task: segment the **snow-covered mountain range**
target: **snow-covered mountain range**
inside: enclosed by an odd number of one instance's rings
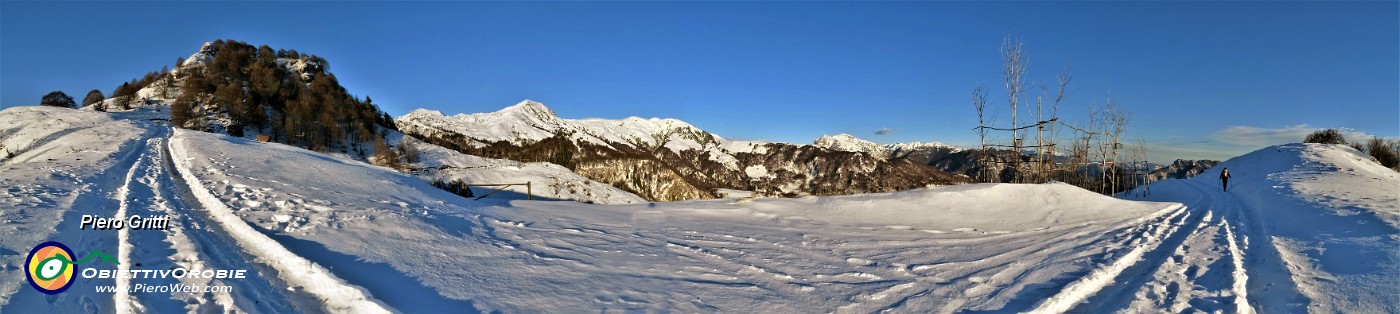
[[[919,162],[891,158],[885,150],[875,154],[812,145],[730,140],[707,132],[681,120],[631,117],[623,119],[563,119],[541,103],[526,100],[495,112],[449,115],[434,110],[418,109],[396,119],[396,125],[404,133],[438,145],[475,155],[526,161],[545,161],[563,165],[584,176],[614,185],[654,201],[713,198],[719,188],[752,191],[772,195],[823,195],[886,192],[939,184],[962,182],[962,178],[933,169]]]
[[[849,134],[842,133],[835,135],[823,135],[813,142],[814,146],[840,151],[857,152],[864,152],[878,157],[893,158],[903,158],[929,151],[942,151],[948,153],[963,151],[960,147],[937,142],[918,142],[887,144],[878,144],[867,140],[861,139]],[[927,158],[921,159],[926,162]]]

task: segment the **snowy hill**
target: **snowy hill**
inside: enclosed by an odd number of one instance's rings
[[[437,145],[474,155],[523,161],[541,161],[559,164],[591,179],[611,184],[653,201],[665,201],[713,198],[717,189],[754,191],[770,195],[827,195],[893,191],[963,181],[956,177],[913,162],[806,145],[729,140],[712,134],[680,120],[630,117],[623,119],[562,119],[541,103],[527,100],[494,112],[447,116],[435,110],[418,109],[396,119],[396,125],[405,133]]]
[[[1206,218],[1184,242],[1230,243],[1230,250],[1235,250],[1234,287],[1223,286],[1231,281],[1204,284],[1205,289],[1188,294],[1203,298],[1212,291],[1233,290],[1239,299],[1263,313],[1284,312],[1320,312],[1379,313],[1400,311],[1396,297],[1400,292],[1400,211],[1400,174],[1377,163],[1370,157],[1344,145],[1314,144],[1287,144],[1268,147],[1225,161],[1188,180],[1167,180],[1148,185],[1151,195],[1148,200],[1177,201],[1201,209]],[[1184,265],[1163,265],[1163,273],[1189,268],[1191,259],[1221,256],[1219,252],[1196,249],[1185,253]],[[1194,298],[1182,296],[1175,302],[1140,302],[1142,308],[1196,308],[1198,303],[1184,304]],[[1218,175],[1227,168],[1231,175],[1229,191],[1223,191]],[[1235,240],[1210,239],[1209,235],[1223,233],[1217,226],[1226,226]],[[1200,269],[1225,272],[1229,265],[1211,265]],[[1173,281],[1190,282],[1184,278],[1164,277]]]

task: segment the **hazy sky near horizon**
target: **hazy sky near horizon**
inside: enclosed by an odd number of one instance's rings
[[[552,2],[5,2],[0,2],[0,107],[35,104],[48,91],[61,90],[78,99],[94,87],[108,94],[120,83],[190,55],[204,42],[222,38],[321,55],[352,94],[370,96],[393,116],[424,107],[449,114],[493,111],[529,98],[544,103],[566,118],[671,117],[681,119],[724,137],[806,143],[823,134],[847,133],[880,143],[930,141],[974,146],[976,117],[969,100],[970,91],[981,84],[991,90],[990,105],[1004,126],[1010,115],[1001,83],[999,46],[1008,34],[1024,40],[1030,62],[1027,89],[1036,94],[1068,65],[1074,78],[1060,114],[1064,120],[1081,124],[1090,107],[1111,98],[1132,114],[1127,138],[1147,140],[1156,162],[1184,158],[1224,159],[1272,144],[1297,141],[1315,128],[1349,128],[1351,136],[1400,136],[1400,2],[1344,2]]]

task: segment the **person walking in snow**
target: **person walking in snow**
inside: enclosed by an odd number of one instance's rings
[[[1221,173],[1220,178],[1222,182],[1222,187],[1224,191],[1228,191],[1228,181],[1230,177],[1229,171],[1228,168],[1224,168]]]

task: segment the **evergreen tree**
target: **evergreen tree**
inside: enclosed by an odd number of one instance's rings
[[[41,105],[48,106],[71,108],[75,106],[73,98],[60,91],[52,91],[41,98]]]

